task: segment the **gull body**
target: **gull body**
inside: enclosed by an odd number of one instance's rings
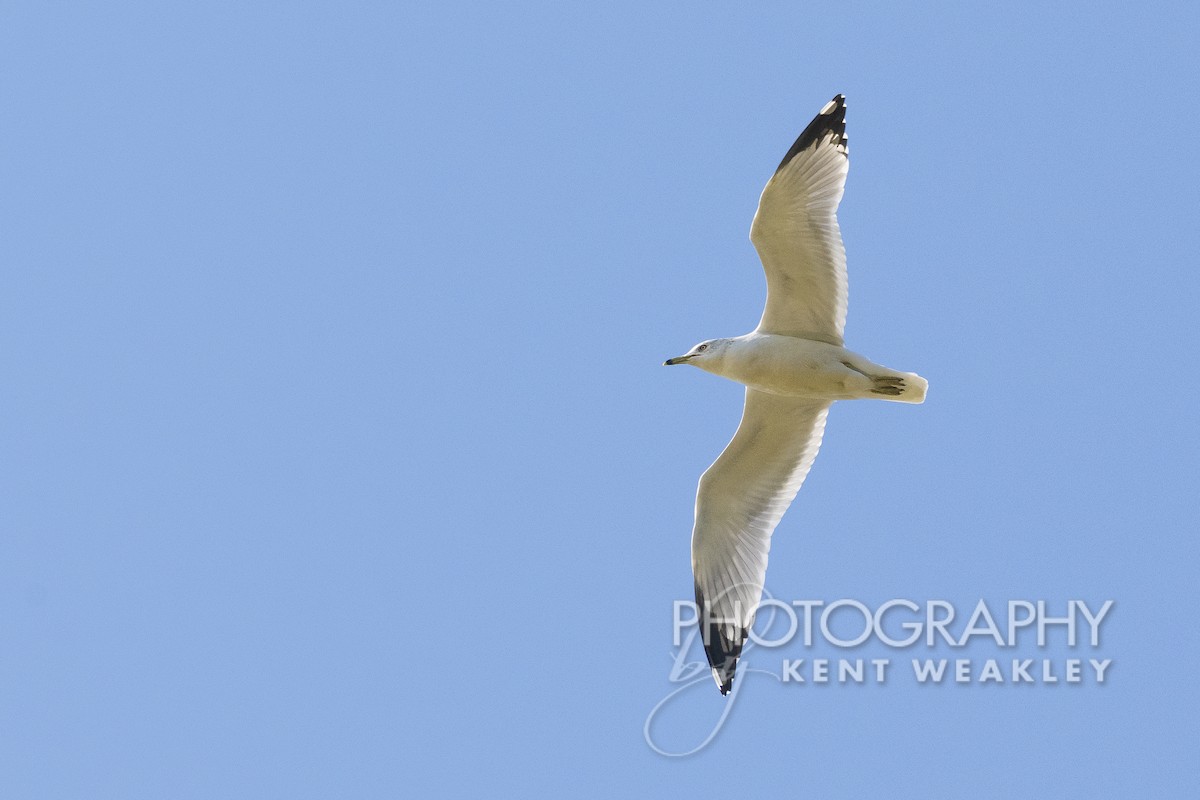
[[[665,364],[688,364],[746,386],[743,418],[731,442],[699,479],[692,542],[692,562],[702,639],[715,682],[723,695],[731,690],[737,664],[762,594],[772,533],[801,486],[820,447],[829,407],[836,400],[875,399],[917,404],[925,400],[928,383],[918,375],[886,368],[844,347],[843,334],[848,298],[845,253],[836,216],[848,169],[844,96],[836,95],[798,137],[763,190],[751,229],[751,239],[761,259],[769,290],[763,314],[755,331],[738,337],[707,340]]]
[[[922,403],[928,383],[915,373],[893,371],[843,347],[822,341],[755,331],[738,337],[708,341],[696,346],[708,345],[700,352],[695,348],[687,355],[667,360],[666,365],[688,364],[762,392],[777,395],[816,400],[882,399],[908,403]]]

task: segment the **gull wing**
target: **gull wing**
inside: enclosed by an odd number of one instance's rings
[[[768,293],[764,312],[758,327],[760,332],[803,337],[842,346],[848,296],[845,252],[836,216],[848,171],[848,148],[845,133],[845,97],[839,94],[829,102],[803,131],[764,188],[751,229],[751,239],[761,259],[767,277]]]
[[[716,682],[724,695],[730,690],[737,662],[762,593],[772,532],[802,485],[820,446],[830,403],[770,394],[747,388],[743,415],[739,428],[725,450],[701,477],[698,488],[692,544],[692,556],[696,596],[705,649]]]

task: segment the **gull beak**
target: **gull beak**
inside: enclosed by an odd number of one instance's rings
[[[667,359],[669,360],[664,361],[664,365],[667,366],[680,364],[684,364],[690,359],[690,355],[683,356]]]

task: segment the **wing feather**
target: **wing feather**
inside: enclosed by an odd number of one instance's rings
[[[805,479],[821,443],[829,403],[774,395],[747,388],[743,417],[736,434],[719,457],[701,477],[698,488],[692,546],[696,595],[706,653],[715,679],[723,694],[731,689],[735,667],[762,594],[771,535]]]
[[[848,297],[845,250],[836,216],[848,171],[848,150],[845,132],[845,97],[838,94],[813,120],[792,146],[762,193],[751,231],[751,239],[762,261],[768,284],[767,302],[757,330],[762,332],[796,336],[842,345]]]

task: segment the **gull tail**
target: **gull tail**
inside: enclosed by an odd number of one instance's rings
[[[920,404],[925,401],[928,385],[928,381],[915,373],[895,372],[891,372],[881,375],[871,375],[873,386],[869,391],[872,398],[903,403]]]

